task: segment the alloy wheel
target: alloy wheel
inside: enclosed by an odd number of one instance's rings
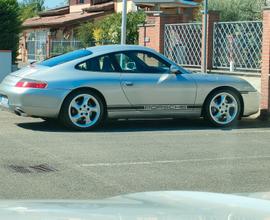
[[[234,120],[237,115],[238,111],[238,103],[235,97],[232,95],[228,93],[224,92],[222,92],[213,97],[210,103],[209,110],[211,118],[217,123],[223,125],[229,124],[230,123]]]
[[[89,94],[81,94],[75,97],[74,97],[70,103],[68,113],[69,113],[69,117],[71,121],[74,125],[79,127],[81,128],[85,128],[92,127],[98,120],[101,114],[100,104],[99,103],[95,97]]]

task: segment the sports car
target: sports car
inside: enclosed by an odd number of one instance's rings
[[[90,130],[102,125],[106,118],[155,118],[202,117],[215,126],[228,126],[233,124],[243,117],[256,113],[259,109],[259,93],[249,82],[236,77],[221,75],[193,73],[176,64],[161,54],[147,47],[128,45],[110,45],[108,46],[100,46],[77,50],[30,65],[7,76],[0,84],[0,104],[1,108],[7,109],[21,116],[39,117],[45,119],[58,119],[67,127],[80,130]]]

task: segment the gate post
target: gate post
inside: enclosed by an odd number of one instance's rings
[[[144,46],[146,46],[155,49],[157,52],[164,53],[164,40],[165,24],[169,24],[180,23],[183,19],[183,15],[177,14],[167,14],[160,11],[149,12],[151,11],[145,13],[147,13],[147,18],[145,23],[140,25],[139,26],[139,45]]]
[[[261,116],[262,118],[266,118],[270,116],[270,78],[270,28],[270,7],[264,9],[263,14],[263,31],[262,52],[262,59],[261,80]]]
[[[213,50],[214,32],[214,23],[219,21],[220,19],[220,12],[218,11],[210,11],[208,12],[207,21],[207,30],[206,49],[206,68],[207,70],[211,70],[213,67]],[[202,28],[202,50],[201,61],[202,69],[204,69],[203,64],[204,66],[204,55],[203,51],[204,45],[204,22],[201,23],[203,23]],[[202,21],[204,21],[204,14],[202,17]]]
[[[47,59],[50,58],[51,52],[51,39],[52,41],[51,37],[51,33],[49,32],[47,36],[46,45],[46,57]]]

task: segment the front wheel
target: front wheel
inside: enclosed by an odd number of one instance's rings
[[[105,107],[103,102],[101,98],[94,92],[81,90],[83,91],[78,91],[68,96],[63,105],[60,117],[61,121],[68,127],[78,130],[90,130],[95,128],[102,124],[104,119],[105,111]]]
[[[235,92],[231,90],[227,89],[223,89],[217,91],[210,95],[206,101],[204,110],[205,112],[205,116],[206,120],[210,122],[213,125],[218,127],[222,127],[229,126],[235,123],[240,117],[241,107],[241,103],[239,97],[239,95]]]

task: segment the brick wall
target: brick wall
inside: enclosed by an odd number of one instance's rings
[[[269,81],[270,75],[270,8],[268,8],[264,10],[263,15],[263,33],[262,54],[262,62],[261,83],[261,116],[263,117],[267,115],[268,117],[270,114],[270,94],[269,96],[270,90],[270,79]]]
[[[164,51],[164,36],[165,24],[181,23],[182,19],[183,19],[182,15],[174,14],[169,14],[157,13],[155,14],[148,14],[147,19],[145,24],[140,26],[139,31],[139,45],[141,45],[149,47],[154,49],[159,52],[163,53]]]
[[[207,30],[206,49],[206,69],[210,70],[213,66],[213,45],[214,27],[214,23],[219,21],[220,17],[220,13],[216,11],[209,11],[207,17]],[[201,57],[202,69],[205,69],[203,65],[204,57],[203,49],[204,47],[204,16],[203,14],[202,25],[202,55]]]

